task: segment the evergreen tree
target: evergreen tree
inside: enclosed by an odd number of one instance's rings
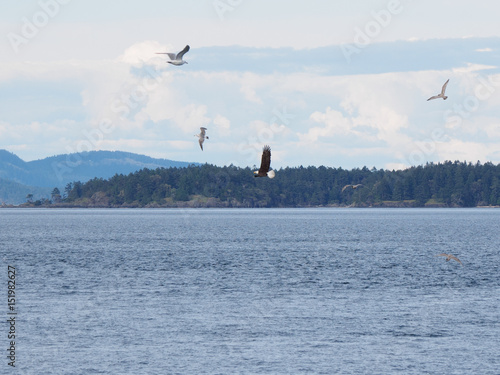
[[[51,193],[51,198],[53,203],[60,203],[62,199],[60,192],[60,191],[56,186]]]
[[[83,202],[94,199],[96,193],[101,192],[100,197],[106,197],[111,206],[132,205],[139,206],[171,204],[177,202],[184,202],[202,197],[227,206],[254,207],[293,207],[326,205],[330,204],[345,205],[376,205],[388,201],[400,202],[406,199],[416,206],[424,206],[430,199],[449,206],[472,206],[487,204],[500,205],[500,166],[488,162],[484,165],[458,162],[434,163],[399,171],[387,171],[367,168],[348,170],[324,167],[310,167],[286,168],[277,170],[276,179],[254,178],[251,168],[219,167],[208,164],[183,168],[176,168],[149,170],[145,169],[129,175],[116,175],[107,180],[96,178],[85,183],[75,182],[66,186],[67,202]],[[342,191],[344,185],[362,184],[361,188]]]

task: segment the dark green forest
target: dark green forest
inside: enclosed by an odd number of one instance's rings
[[[328,206],[439,207],[500,206],[500,165],[460,162],[456,161],[412,167],[405,170],[393,171],[362,168],[347,170],[341,168],[317,167],[305,167],[276,169],[276,178],[254,178],[251,169],[231,166],[219,167],[208,164],[183,168],[172,168],[144,169],[128,175],[116,175],[109,179],[95,178],[85,183],[75,182],[67,185],[64,192],[54,191],[52,204],[89,207],[303,207]],[[348,188],[342,191],[346,184],[363,184],[356,189]]]

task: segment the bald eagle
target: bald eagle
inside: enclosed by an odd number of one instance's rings
[[[271,178],[271,179],[275,177],[275,173],[272,169],[270,172],[271,153],[271,149],[267,144],[265,147],[264,145],[262,156],[260,169],[258,171],[254,171],[254,177],[267,177]]]

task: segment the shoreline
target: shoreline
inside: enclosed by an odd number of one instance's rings
[[[500,206],[484,206],[484,205],[469,207],[454,205],[450,206],[443,204],[432,204],[421,206],[405,202],[380,202],[369,204],[337,205],[338,204],[309,206],[256,206],[252,207],[243,205],[217,204],[193,204],[189,202],[179,202],[179,204],[157,205],[149,205],[143,206],[136,204],[113,205],[113,206],[108,205],[90,204],[85,205],[79,204],[62,203],[39,205],[30,204],[12,205],[0,205],[0,209],[198,209],[202,208],[206,209],[217,208],[242,209],[251,209],[274,208],[278,209],[317,208],[367,208],[371,209],[384,208],[417,208],[421,209],[432,208],[441,208],[445,209],[464,208],[499,209]]]

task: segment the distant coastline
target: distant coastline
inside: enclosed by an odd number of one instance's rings
[[[412,167],[402,170],[387,170],[363,167],[350,170],[322,166],[318,167],[288,167],[275,170],[276,178],[254,178],[253,169],[237,167],[232,165],[223,167],[207,164],[179,168],[171,167],[143,168],[136,172],[115,174],[107,178],[95,177],[88,180],[68,182],[63,188],[53,187],[47,196],[41,197],[27,191],[21,200],[16,202],[6,200],[0,196],[0,201],[21,207],[94,208],[287,208],[314,207],[368,207],[401,208],[424,207],[434,208],[473,207],[500,207],[500,164],[456,162],[448,162]],[[91,173],[96,171],[89,166]]]
[[[262,208],[358,208],[450,208],[472,208],[499,209],[500,205],[480,205],[471,207],[453,206],[431,202],[422,206],[417,206],[415,201],[388,201],[369,204],[358,204],[344,205],[339,204],[317,205],[284,206],[274,207],[250,207],[234,202],[230,203],[226,202],[222,202],[214,199],[209,199],[204,202],[199,200],[193,200],[185,202],[171,202],[163,205],[155,204],[151,204],[144,206],[135,203],[119,205],[106,205],[87,202],[86,204],[70,203],[51,203],[36,205],[27,203],[19,205],[0,205],[0,208],[43,209],[58,209],[62,208],[67,209],[83,208],[94,209],[121,209],[161,209],[166,208],[173,209],[224,208],[232,208],[236,209],[241,208],[253,208],[257,209]]]

